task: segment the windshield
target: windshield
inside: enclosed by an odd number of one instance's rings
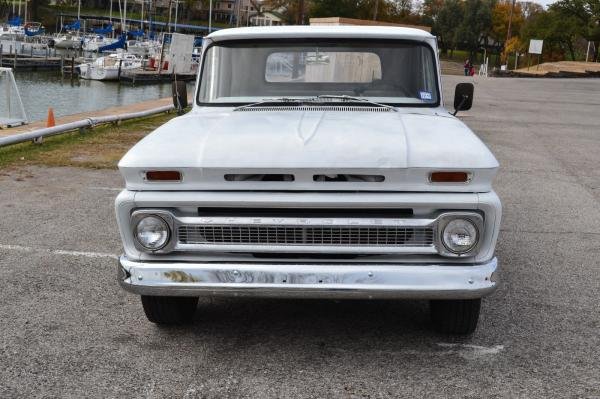
[[[355,97],[384,104],[434,106],[439,103],[434,54],[432,48],[419,42],[357,40],[289,42],[278,41],[245,41],[218,43],[209,47],[205,52],[198,95],[198,102],[205,105],[248,104],[271,99],[275,102],[292,98],[312,98],[329,95]]]

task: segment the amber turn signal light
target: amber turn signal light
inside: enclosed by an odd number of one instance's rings
[[[147,171],[145,174],[147,181],[168,181],[177,182],[182,180],[181,172],[177,171]]]
[[[444,172],[432,172],[430,175],[430,182],[435,183],[464,183],[468,182],[470,178],[469,173],[458,171],[460,172],[449,171]]]

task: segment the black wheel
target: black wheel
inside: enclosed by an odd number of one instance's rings
[[[447,334],[470,334],[474,332],[477,326],[480,311],[481,299],[468,299],[466,300],[434,300],[430,301],[430,312],[433,325],[435,329],[439,332]]]
[[[145,314],[149,321],[158,324],[181,324],[192,321],[195,313],[198,301],[198,297],[180,297],[158,296],[142,296],[141,299]]]

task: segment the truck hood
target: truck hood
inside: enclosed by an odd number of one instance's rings
[[[498,166],[496,159],[476,135],[459,120],[440,111],[416,109],[395,112],[379,108],[367,108],[358,111],[330,110],[279,110],[275,109],[234,111],[230,108],[203,108],[174,119],[162,126],[135,145],[120,161],[119,167],[130,190],[320,190],[441,191],[483,192],[489,191]],[[428,179],[430,171],[457,170],[472,173],[469,184],[431,184]],[[175,170],[183,172],[183,181],[178,183],[148,182],[143,179],[147,170]],[[260,180],[265,173],[271,177]]]

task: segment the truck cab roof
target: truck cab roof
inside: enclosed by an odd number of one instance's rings
[[[420,29],[401,27],[377,26],[271,26],[269,27],[249,27],[225,29],[214,32],[207,36],[206,38],[216,42],[228,40],[236,40],[282,38],[345,38],[386,39],[428,41],[435,41],[435,37],[428,32]]]

